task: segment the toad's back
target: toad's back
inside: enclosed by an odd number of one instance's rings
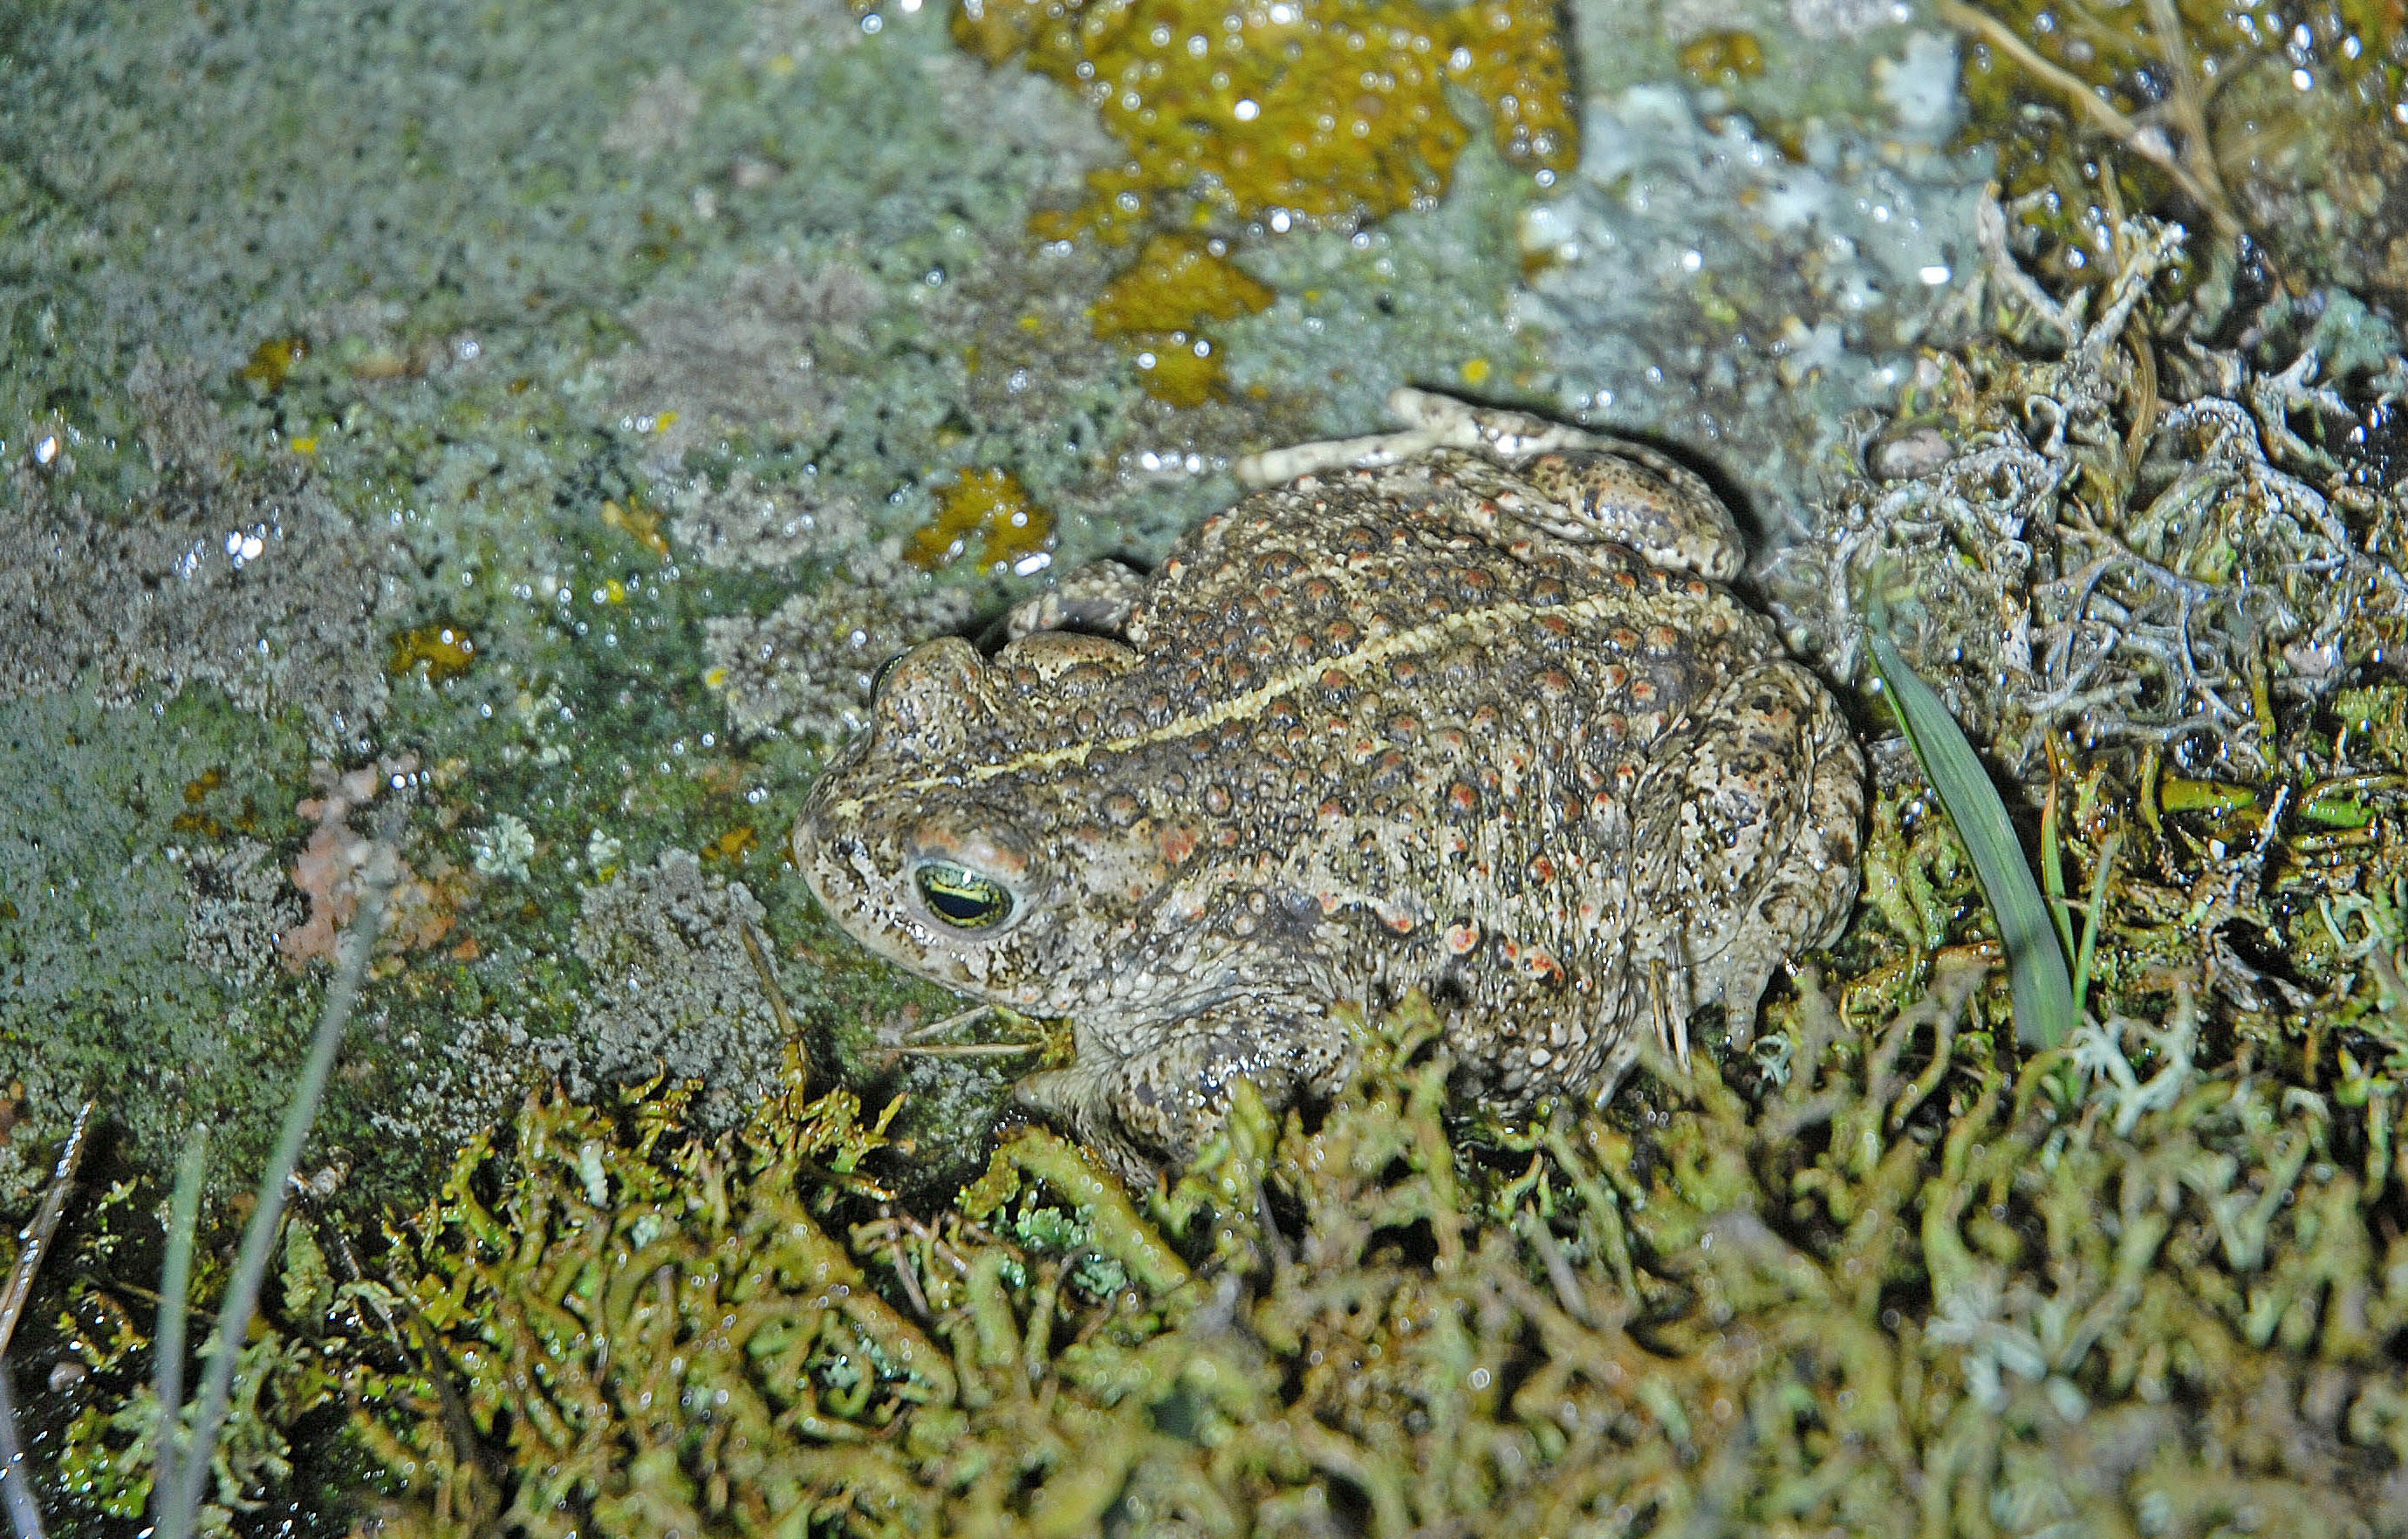
[[[1713,581],[1656,566],[1600,532],[1561,454],[1536,464],[1437,447],[1393,463],[1311,475],[1252,496],[1191,533],[1135,597],[1115,640],[1039,632],[984,663],[957,642],[911,654],[882,694],[871,741],[824,783],[796,839],[830,909],[880,949],[959,987],[1079,1023],[1080,1068],[1033,1082],[1039,1100],[1098,1140],[1177,1148],[1231,1072],[1302,1086],[1342,1072],[1345,1050],[1326,1008],[1426,988],[1449,1014],[1452,1044],[1473,1089],[1509,1106],[1553,1089],[1598,1087],[1645,1021],[1671,1029],[1694,1001],[1754,1000],[1782,953],[1828,930],[1851,896],[1861,764],[1828,695],[1781,653],[1770,626]],[[957,943],[946,912],[872,892],[886,868],[969,871],[999,893],[993,935]],[[1586,482],[1627,500],[1632,462],[1616,459]],[[901,922],[854,926],[846,914],[884,906]]]

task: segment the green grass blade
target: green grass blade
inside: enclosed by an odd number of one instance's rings
[[[31,1473],[17,1434],[15,1410],[10,1386],[11,1370],[5,1358],[0,1358],[0,1506],[6,1509],[16,1539],[46,1539],[39,1511],[29,1486]]]
[[[156,1384],[160,1420],[155,1441],[154,1493],[163,1507],[169,1492],[178,1488],[178,1471],[183,1431],[181,1414],[191,1270],[209,1131],[206,1122],[193,1128],[180,1158],[173,1194],[155,1345]]]
[[[2085,924],[2073,968],[2074,1008],[2077,1017],[2084,1011],[2095,964],[2097,943],[2103,923],[2107,898],[2121,835],[2110,833],[2101,847],[2085,918]]]
[[[1915,756],[1964,842],[1998,925],[2008,959],[2018,1041],[2027,1049],[2055,1048],[2070,1036],[2077,1017],[2067,957],[2057,940],[2056,925],[2028,867],[2004,804],[1964,734],[1935,692],[1914,671],[1886,637],[1875,634],[1870,646],[1893,708]]]
[[[2057,928],[2060,941],[2067,956],[2076,955],[2076,940],[2064,885],[2063,852],[2057,816],[2057,786],[2053,780],[2042,807],[2042,877],[2047,903]]]
[[[204,1488],[209,1476],[216,1445],[229,1410],[235,1372],[278,1239],[291,1179],[310,1131],[380,928],[393,882],[395,859],[390,853],[399,826],[389,813],[359,906],[344,938],[338,965],[324,1000],[319,1027],[300,1072],[257,1196],[219,1313],[215,1346],[200,1386],[190,1439],[179,1461],[176,1483],[159,1498],[155,1539],[192,1539]]]

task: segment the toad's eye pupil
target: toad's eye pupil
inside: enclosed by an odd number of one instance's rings
[[[984,928],[1005,919],[1012,910],[1012,898],[997,882],[953,862],[930,861],[920,866],[914,875],[917,887],[931,912],[947,924],[963,928]]]
[[[884,658],[873,673],[870,689],[873,701],[896,667],[908,654],[904,652],[897,652]]]

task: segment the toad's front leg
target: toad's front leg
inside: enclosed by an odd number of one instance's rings
[[[1143,1185],[1165,1164],[1185,1164],[1226,1122],[1228,1100],[1239,1078],[1249,1080],[1268,1105],[1281,1109],[1307,1094],[1328,1094],[1342,1086],[1353,1065],[1353,1048],[1343,1028],[1316,1001],[1246,996],[1159,1025],[1156,1044],[1117,1056],[1085,1029],[1078,1031],[1079,1057],[1070,1067],[1032,1075],[1016,1087],[1017,1100],[1103,1155],[1125,1177]]]

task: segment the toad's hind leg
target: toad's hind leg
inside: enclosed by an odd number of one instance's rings
[[[1690,728],[1677,733],[1656,755],[1651,776],[1677,777],[1679,792],[1658,781],[1657,802],[1679,810],[1652,887],[1688,975],[1694,1003],[1722,1002],[1733,1046],[1751,1043],[1758,1000],[1773,971],[1799,948],[1829,942],[1843,926],[1856,893],[1864,798],[1862,755],[1836,703],[1811,672],[1791,661],[1764,663],[1731,681],[1695,709]]]

